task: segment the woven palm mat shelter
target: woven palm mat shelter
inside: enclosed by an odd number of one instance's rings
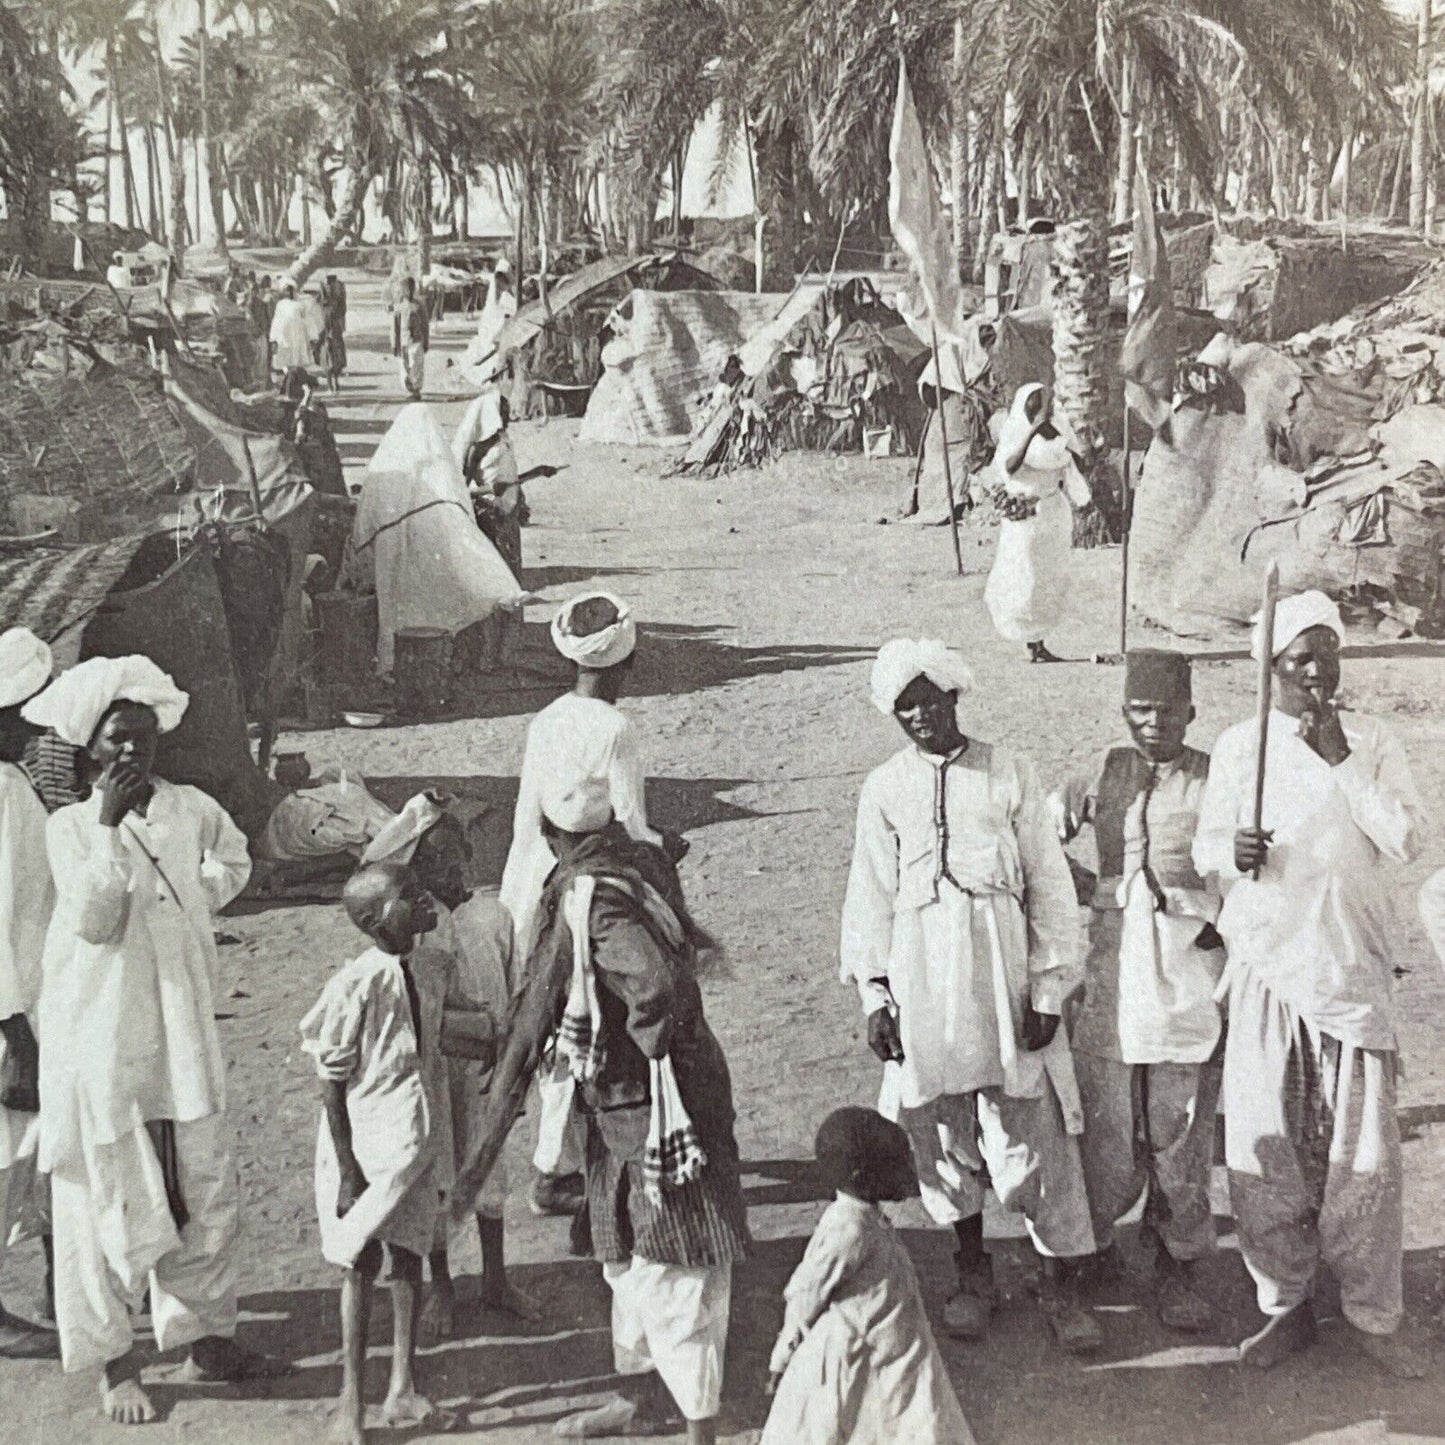
[[[181,725],[163,738],[157,765],[162,777],[203,788],[223,804],[250,837],[258,837],[281,790],[267,780],[252,762],[242,695],[220,583],[209,546],[199,542],[178,551],[173,538],[154,533],[83,546],[0,551],[0,629],[24,625],[52,645],[57,670],[92,657],[141,653],[155,660],[191,697]]]

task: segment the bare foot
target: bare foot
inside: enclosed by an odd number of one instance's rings
[[[478,1298],[483,1306],[529,1323],[535,1323],[543,1317],[541,1309],[531,1297],[504,1280],[497,1284],[484,1278]]]
[[[1430,1372],[1428,1362],[1397,1333],[1385,1335],[1370,1334],[1350,1325],[1350,1336],[1357,1347],[1383,1372],[1396,1379],[1422,1379]]]
[[[445,1433],[458,1427],[459,1421],[457,1413],[438,1406],[415,1390],[388,1396],[382,1407],[382,1422],[388,1428],[404,1428],[422,1426],[433,1432]]]
[[[424,1345],[429,1345],[441,1340],[451,1339],[455,1332],[455,1291],[449,1279],[443,1283],[434,1282],[428,1291],[419,1322],[419,1341]]]
[[[190,1382],[233,1383],[278,1377],[291,1373],[293,1367],[290,1363],[240,1346],[233,1339],[207,1335],[191,1346],[185,1376]]]
[[[364,1416],[364,1404],[359,1400],[353,1401],[344,1397],[339,1399],[328,1416],[326,1436],[329,1445],[365,1445]]]
[[[111,1384],[101,1380],[102,1409],[112,1422],[121,1425],[140,1425],[155,1422],[157,1415],[153,1403],[135,1375],[128,1375]]]
[[[12,1315],[0,1305],[0,1358],[18,1359],[58,1358],[58,1338],[52,1330]]]

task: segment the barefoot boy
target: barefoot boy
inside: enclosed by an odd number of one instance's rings
[[[409,862],[419,881],[440,907],[440,922],[417,952],[416,973],[421,994],[424,1048],[444,1005],[477,1009],[495,1021],[506,1017],[513,986],[513,932],[510,915],[498,900],[473,893],[466,876],[472,853],[465,826],[440,795],[424,793],[414,796],[368,847],[364,861]],[[471,1058],[451,1057],[439,1061],[438,1071],[422,1070],[439,1149],[450,1140],[451,1158],[459,1169],[476,1125],[482,1121],[490,1067]],[[528,1321],[539,1317],[534,1303],[509,1284],[505,1271],[503,1210],[507,1178],[499,1161],[479,1199],[476,1214],[482,1257],[481,1303]],[[429,1255],[431,1282],[421,1321],[422,1339],[448,1338],[453,1334],[456,1304],[447,1246],[448,1210],[442,1209]]]
[[[371,864],[360,869],[347,883],[343,898],[349,917],[374,945],[334,974],[301,1025],[304,1049],[315,1057],[325,1103],[316,1152],[316,1193],[324,1257],[345,1269],[342,1289],[343,1381],[333,1436],[349,1445],[361,1445],[364,1419],[363,1377],[372,1287],[386,1253],[393,1300],[394,1338],[391,1377],[382,1417],[387,1426],[446,1426],[452,1422],[415,1388],[414,1371],[422,1256],[430,1248],[440,1200],[433,1173],[435,1150],[422,1075],[420,1004],[410,959],[417,940],[437,925],[435,906],[410,869],[396,864]],[[441,1041],[450,1051],[481,1054],[481,1034],[490,1042],[490,1024],[472,1013],[444,1015]]]

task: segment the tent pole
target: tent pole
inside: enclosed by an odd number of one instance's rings
[[[919,512],[919,491],[921,475],[925,457],[927,439],[931,429],[934,411],[929,409],[925,418],[925,423],[919,441],[912,487],[911,497],[909,505],[902,515],[909,518]],[[937,387],[934,394],[938,396]]]
[[[944,390],[942,386],[941,367],[936,325],[931,323],[931,335],[935,373],[936,393],[939,405],[937,413],[939,422],[949,516],[957,573],[963,575],[960,538],[951,467],[948,449],[949,445],[944,414]]]
[[[1131,453],[1131,411],[1126,401],[1123,426],[1123,467],[1121,501],[1122,511],[1121,578],[1119,633],[1120,638],[1119,647],[1121,658],[1127,653],[1128,639],[1129,577],[1129,549],[1132,518]]]

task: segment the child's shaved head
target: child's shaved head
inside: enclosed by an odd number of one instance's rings
[[[382,862],[365,865],[352,875],[343,889],[343,903],[352,922],[364,933],[387,951],[398,954],[408,951],[416,936],[436,927],[436,914],[430,899],[411,868],[406,865]]]

